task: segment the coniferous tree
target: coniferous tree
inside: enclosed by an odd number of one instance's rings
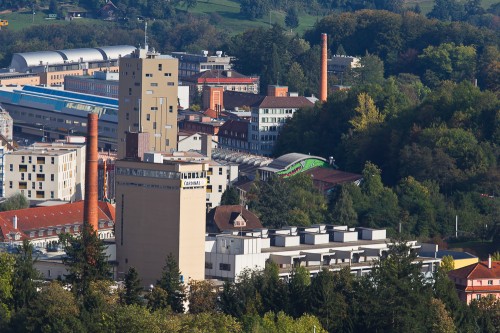
[[[142,300],[140,296],[143,289],[141,286],[141,281],[139,278],[137,271],[134,267],[130,267],[128,271],[125,276],[125,290],[123,296],[123,303],[127,305],[136,304],[142,304]]]
[[[29,305],[31,301],[36,297],[38,282],[41,278],[41,276],[34,266],[35,260],[33,257],[33,246],[29,241],[25,239],[19,249],[20,251],[16,258],[14,267],[13,284],[13,296],[14,308],[18,310]]]
[[[105,252],[105,246],[99,238],[91,225],[84,224],[82,228],[82,234],[77,236],[66,234],[60,235],[60,239],[67,256],[63,259],[63,263],[68,266],[68,270],[69,274],[66,275],[66,280],[72,284],[72,288],[77,296],[87,296],[91,289],[90,286],[92,282],[100,280],[108,280],[111,278],[110,267]]]
[[[221,205],[236,205],[240,204],[240,199],[238,191],[234,186],[229,186],[224,192],[222,195],[221,200]]]
[[[299,19],[297,9],[293,6],[291,6],[287,11],[285,18],[285,22],[286,26],[292,29],[294,29],[298,27],[299,25]]]
[[[177,262],[171,252],[167,257],[165,266],[164,266],[161,279],[156,284],[167,292],[167,297],[168,303],[171,307],[174,312],[180,313],[184,313],[184,302],[186,297],[185,288],[181,279],[181,273]]]

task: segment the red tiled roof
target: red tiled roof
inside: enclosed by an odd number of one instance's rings
[[[263,108],[303,108],[312,107],[314,104],[305,97],[304,96],[288,97],[284,97],[266,96],[262,101],[252,106]]]
[[[449,272],[448,275],[453,278],[470,279],[483,279],[492,278],[496,279],[500,278],[500,261],[492,261],[491,268],[488,268],[488,261],[483,261],[478,263],[472,264]]]
[[[225,230],[239,230],[242,228],[234,227],[233,223],[235,218],[241,213],[243,217],[246,221],[246,227],[243,228],[245,230],[255,229],[259,228],[263,228],[262,224],[257,216],[248,210],[239,205],[224,205],[213,208],[209,213],[208,218],[207,232],[221,232]]]
[[[13,216],[17,216],[18,230],[23,232],[51,227],[83,223],[83,213],[84,201],[78,201],[78,202],[59,205],[55,206],[37,207],[10,211],[0,212],[0,226],[10,226],[13,230],[12,225]],[[98,219],[107,221],[115,219],[115,208],[107,202],[99,202]]]
[[[206,116],[211,117],[209,118],[217,119],[218,117],[218,115],[216,111],[210,108],[208,108],[203,114]]]

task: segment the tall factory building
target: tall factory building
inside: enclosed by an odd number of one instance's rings
[[[177,140],[177,127],[178,59],[149,50],[147,46],[143,49],[136,49],[130,58],[121,58],[120,63],[119,104],[118,127],[118,159],[126,157],[126,141],[127,133],[138,133],[143,132],[149,134],[149,151],[168,152],[176,148]]]

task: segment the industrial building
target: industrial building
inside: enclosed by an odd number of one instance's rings
[[[120,278],[131,267],[136,268],[144,286],[154,284],[160,277],[167,255],[172,254],[178,264],[184,281],[191,279],[200,280],[204,279],[204,256],[206,181],[208,164],[194,163],[154,163],[119,160],[116,164],[116,202],[117,216],[115,232],[117,250],[118,274]]]
[[[209,55],[208,51],[204,50],[199,54],[195,54],[183,52],[171,52],[170,55],[179,60],[178,66],[179,68],[179,79],[180,81],[199,73],[210,70],[228,70],[232,69],[231,60],[229,56],[224,55],[222,51],[216,51],[215,55]]]
[[[129,56],[134,51],[135,47],[126,45],[119,45],[115,46],[107,46],[96,48],[69,49],[63,50],[14,53],[9,68],[10,75],[17,73],[25,73],[36,74],[39,78],[39,82],[35,83],[47,86],[60,85],[64,83],[65,76],[72,76],[91,75],[96,71],[101,71],[105,69],[109,71],[117,71],[120,59]],[[19,80],[19,77],[12,76],[12,80]],[[9,84],[4,78],[2,84]]]
[[[295,266],[304,266],[312,276],[324,269],[338,271],[345,267],[349,267],[353,275],[361,276],[370,272],[375,261],[386,255],[391,242],[386,236],[386,230],[382,229],[358,228],[350,228],[346,226],[326,225],[313,225],[309,227],[297,227],[291,226],[280,229],[268,229],[264,228],[247,231],[229,231],[221,234],[207,235],[205,246],[205,258],[206,278],[234,281],[246,269],[250,268],[260,270],[264,269],[266,261],[270,260],[279,266],[279,276],[288,280]],[[422,264],[422,273],[430,277],[439,266],[440,259],[420,257],[416,260]],[[421,246],[415,241],[407,242],[415,252]]]
[[[82,134],[87,132],[87,114],[93,111],[99,115],[99,146],[107,150],[117,148],[116,137],[118,114],[118,100],[116,99],[36,86],[26,86],[19,90],[7,91],[0,90],[0,102],[14,120],[14,129],[32,135],[39,136],[43,139],[61,139],[70,134]]]

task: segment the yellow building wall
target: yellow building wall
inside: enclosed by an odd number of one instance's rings
[[[479,258],[468,258],[464,259],[454,259],[454,269],[457,269],[479,262]]]

